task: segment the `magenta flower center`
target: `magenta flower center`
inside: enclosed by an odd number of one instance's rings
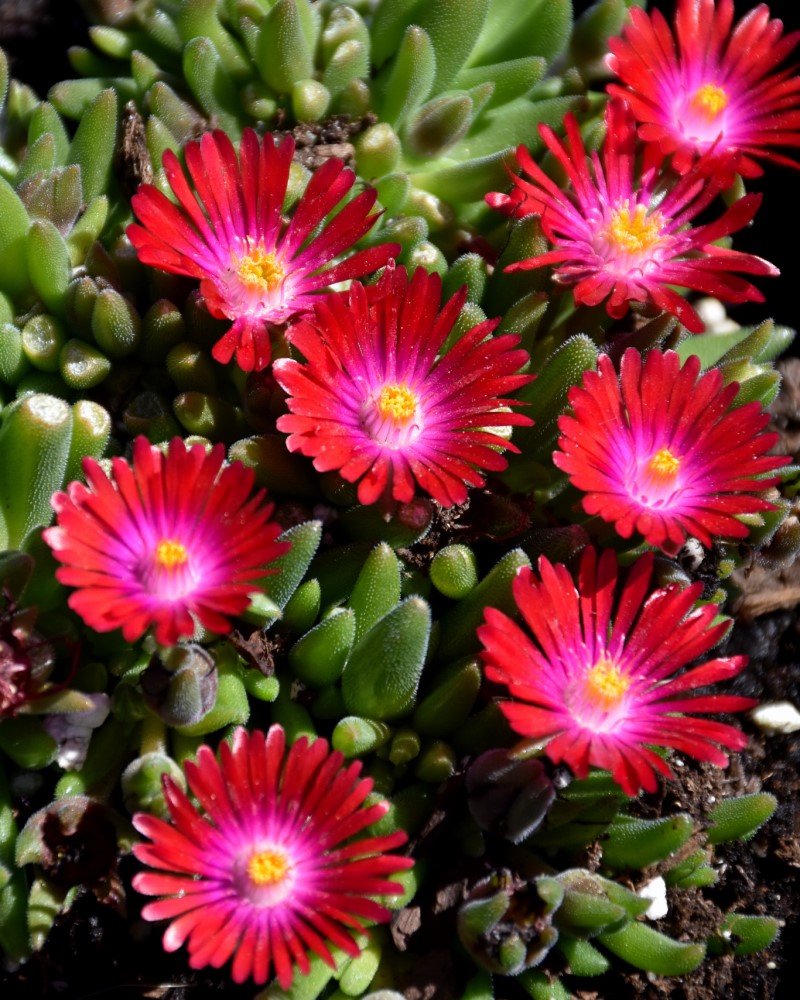
[[[285,877],[291,866],[288,857],[281,851],[274,849],[267,849],[255,853],[250,859],[247,866],[247,873],[254,884],[259,886],[280,883]]]
[[[728,93],[721,87],[712,83],[705,83],[696,90],[690,100],[692,107],[705,115],[708,119],[713,120],[727,107],[729,100]]]
[[[361,417],[365,431],[378,443],[391,449],[401,449],[419,437],[422,427],[419,396],[404,383],[387,383],[381,389],[379,393],[373,394],[363,407]]]
[[[652,508],[661,508],[671,505],[680,489],[680,473],[682,461],[667,448],[661,448],[644,460],[638,459],[633,467],[630,481],[630,495],[644,506]]]
[[[253,851],[245,852],[236,863],[234,867],[234,880],[241,895],[257,907],[274,907],[283,902],[294,888],[296,880],[296,869],[290,855],[282,848],[272,844]]]
[[[157,565],[168,570],[186,563],[188,559],[188,553],[184,545],[179,541],[172,539],[167,539],[160,541],[156,547],[155,558]]]
[[[633,681],[604,650],[593,664],[586,666],[576,675],[567,692],[566,703],[573,718],[583,726],[598,732],[608,732],[613,730],[619,721],[624,721],[626,716],[625,697]]]
[[[232,252],[232,265],[243,284],[249,289],[256,292],[269,292],[275,289],[285,277],[285,272],[282,266],[276,259],[274,253],[266,253],[262,246],[258,246],[242,256]]]
[[[589,701],[607,711],[617,705],[630,686],[631,681],[610,658],[607,653],[603,653],[597,662],[587,670],[585,678],[585,693]]]
[[[141,573],[142,585],[160,599],[170,601],[180,600],[193,591],[197,582],[186,546],[175,538],[166,538],[158,542],[148,559],[146,555]]]
[[[613,247],[632,255],[645,254],[660,243],[664,220],[660,213],[656,212],[648,216],[646,205],[639,204],[632,213],[627,199],[620,207],[612,211],[610,221],[606,229],[606,234]]]

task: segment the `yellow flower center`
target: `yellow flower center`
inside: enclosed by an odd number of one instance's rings
[[[627,202],[613,212],[607,230],[608,237],[617,247],[630,253],[637,253],[648,250],[660,241],[664,218],[657,211],[648,217],[645,205],[638,205],[632,214]]]
[[[240,256],[234,256],[233,265],[238,276],[244,284],[251,288],[265,291],[269,291],[279,284],[285,277],[284,268],[277,261],[273,253],[267,253],[260,247],[255,247],[247,254]]]
[[[668,449],[662,448],[651,458],[648,468],[657,478],[668,480],[674,479],[681,465],[681,460],[677,457]]]
[[[284,879],[291,867],[289,860],[283,852],[272,849],[267,849],[254,854],[250,859],[247,866],[247,873],[252,882],[257,886],[272,885],[279,883]]]
[[[392,384],[384,386],[377,401],[377,408],[381,416],[385,418],[391,418],[395,423],[400,424],[407,422],[415,414],[418,404],[418,396],[404,384]]]
[[[609,709],[619,702],[630,686],[631,681],[604,652],[599,660],[586,673],[586,693],[591,700],[605,709]]]
[[[166,569],[171,569],[186,563],[188,559],[188,553],[185,547],[180,541],[166,539],[159,542],[155,551],[155,560],[158,565]]]
[[[702,112],[710,119],[717,117],[726,107],[729,101],[729,97],[723,88],[711,83],[707,83],[699,87],[692,96],[691,103],[695,109]]]

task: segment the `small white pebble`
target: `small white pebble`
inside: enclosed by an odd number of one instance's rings
[[[713,327],[723,322],[727,319],[726,309],[720,300],[712,297],[702,297],[695,302],[695,306],[696,310],[707,327]]]
[[[652,900],[651,904],[644,914],[647,919],[656,920],[663,918],[668,913],[668,905],[666,895],[666,885],[664,880],[660,875],[647,883],[639,889],[638,894],[642,898]]]
[[[676,766],[681,767],[685,766],[685,763],[681,758],[675,757],[672,759],[672,763]]]
[[[752,720],[763,732],[789,734],[800,731],[800,712],[791,702],[785,701],[763,703],[757,706],[749,713]]]
[[[709,805],[713,805],[716,801],[716,796],[712,795],[709,795],[706,800]]]
[[[770,962],[766,963],[766,968],[769,970],[773,970],[777,968],[776,962],[772,961],[768,961]]]

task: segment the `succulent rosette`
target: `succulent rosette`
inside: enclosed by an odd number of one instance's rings
[[[800,76],[793,75],[794,67],[778,68],[800,41],[800,31],[784,34],[782,21],[770,18],[770,9],[763,3],[751,9],[733,28],[734,0],[677,0],[673,32],[660,10],[647,12],[635,6],[629,12],[630,20],[620,38],[610,38],[608,64],[625,86],[611,83],[607,90],[629,103],[639,124],[639,135],[645,141],[657,143],[664,153],[671,154],[673,167],[685,173],[698,156],[709,153],[732,181],[733,169],[750,178],[764,173],[757,159],[798,166],[778,150],[800,146]]]
[[[313,953],[335,968],[332,945],[355,957],[361,952],[354,936],[368,924],[389,920],[389,911],[372,897],[399,894],[402,888],[389,877],[413,866],[411,859],[388,853],[407,840],[402,830],[379,837],[362,834],[390,808],[385,799],[365,805],[373,781],[360,777],[361,762],[345,764],[341,752],[329,752],[326,740],[300,738],[287,751],[284,730],[276,724],[268,732],[236,730],[231,746],[222,742],[217,758],[208,746],[200,746],[196,761],[183,765],[196,807],[170,777],[163,779],[170,822],[139,812],[133,825],[149,842],[134,846],[135,857],[154,870],[136,874],[133,887],[145,895],[165,897],[144,907],[144,919],[171,921],[163,937],[166,950],[173,951],[187,944],[192,968],[218,967],[233,958],[231,976],[236,983],[250,978],[261,985],[274,973],[282,987],[289,990],[296,968],[303,974],[309,973],[309,954]]]
[[[488,204],[516,218],[539,213],[544,231],[554,247],[550,251],[509,265],[505,271],[513,272],[555,265],[553,276],[557,283],[572,287],[576,303],[594,306],[605,301],[608,314],[617,320],[626,314],[631,302],[649,303],[676,316],[693,333],[703,332],[705,326],[694,308],[672,286],[681,286],[732,302],[763,301],[763,295],[748,281],[732,272],[774,276],[780,272],[760,257],[715,245],[718,241],[743,227],[752,219],[761,201],[761,195],[746,194],[714,221],[694,226],[689,223],[711,204],[727,183],[723,173],[711,174],[714,162],[707,158],[665,190],[661,155],[648,156],[638,177],[636,169],[637,130],[629,108],[622,100],[611,100],[606,111],[607,132],[601,156],[588,157],[576,118],[570,114],[565,117],[566,145],[544,124],[539,130],[543,140],[568,177],[571,187],[562,191],[522,146],[516,151],[519,163],[532,180],[512,175],[514,187],[510,195],[495,192],[486,196]]]
[[[469,487],[484,484],[483,470],[502,471],[508,463],[500,451],[518,449],[494,429],[529,424],[531,420],[509,409],[519,403],[505,395],[532,380],[519,372],[529,358],[515,335],[490,336],[500,320],[486,320],[465,333],[450,349],[442,350],[465,301],[466,287],[440,308],[441,279],[419,268],[410,279],[403,267],[385,274],[378,287],[367,289],[355,282],[347,295],[332,296],[315,307],[314,319],[295,323],[287,337],[306,360],[278,359],[273,367],[275,378],[287,393],[290,413],[279,418],[277,427],[288,434],[288,449],[312,457],[317,471],[338,470],[345,480],[358,483],[359,502],[372,504],[386,494],[403,503],[412,500],[416,483],[445,507],[465,501]]]
[[[175,155],[169,150],[164,153],[164,171],[179,204],[175,205],[155,185],[143,184],[130,202],[141,224],[129,225],[127,232],[142,262],[172,273],[197,277],[208,311],[217,318],[233,319],[233,325],[212,350],[216,360],[226,364],[233,356],[244,371],[261,370],[269,364],[271,353],[269,325],[282,323],[310,308],[317,293],[333,283],[368,274],[386,264],[401,248],[391,243],[356,253],[338,263],[332,263],[370,230],[379,215],[369,213],[377,198],[374,189],[364,190],[345,205],[317,231],[351,190],[356,176],[338,159],[330,158],[314,172],[287,225],[282,218],[295,142],[289,135],[277,144],[269,132],[260,141],[252,129],[244,130],[238,159],[230,138],[219,129],[186,146],[185,159],[194,192]]]
[[[486,608],[486,622],[479,629],[487,678],[507,687],[511,700],[500,700],[500,708],[517,734],[546,743],[545,751],[554,763],[566,763],[578,777],[586,777],[591,766],[608,769],[627,795],[656,790],[656,775],[671,776],[670,766],[652,747],[665,747],[725,767],[728,759],[722,748],[741,751],[748,738],[730,725],[695,717],[695,713],[735,712],[755,705],[754,700],[733,695],[689,694],[699,688],[739,674],[748,662],[744,656],[724,657],[678,672],[717,644],[728,629],[728,622],[715,622],[719,608],[711,603],[692,610],[704,587],[701,582],[682,589],[676,584],[650,591],[654,554],[642,555],[624,575],[619,574],[616,554],[608,548],[600,556],[589,546],[582,557],[577,587],[565,565],[553,565],[544,557],[539,559],[538,576],[523,566],[514,582],[513,595],[526,629],[495,608]]]
[[[62,565],[55,573],[60,582],[75,589],[68,602],[90,627],[103,633],[120,627],[126,640],[135,641],[152,625],[158,642],[167,646],[195,632],[195,618],[208,630],[224,633],[230,629],[229,617],[245,611],[261,577],[274,570],[269,565],[289,547],[276,540],[281,528],[271,520],[273,506],[264,502],[265,490],[252,492],[254,472],[237,462],[223,467],[224,447],[218,444],[208,454],[201,443],[188,447],[177,437],[164,453],[141,436],[134,441],[132,464],[120,458],[113,459],[111,477],[91,458],[83,462],[87,483],[74,482],[52,497],[58,525],[46,530],[43,536]]]
[[[652,350],[644,357],[632,347],[624,353],[618,375],[608,354],[599,356],[597,372],[585,372],[582,385],[569,390],[569,401],[574,414],[559,417],[560,437],[553,461],[585,495],[581,501],[586,512],[614,524],[617,532],[627,540],[637,531],[650,544],[674,555],[690,536],[710,547],[714,538],[746,538],[750,528],[738,517],[775,509],[773,504],[756,494],[778,481],[770,474],[790,461],[789,457],[766,454],[778,441],[775,433],[761,433],[770,418],[757,401],[735,406],[739,384],[723,385],[722,373],[716,368],[700,374],[700,359],[691,354],[682,367],[677,353]]]

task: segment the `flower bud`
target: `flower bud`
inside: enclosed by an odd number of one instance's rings
[[[150,752],[132,761],[123,772],[120,780],[124,804],[130,814],[140,811],[147,812],[169,821],[169,814],[163,792],[163,776],[168,775],[181,789],[186,790],[186,784],[183,772],[176,762],[162,752]]]
[[[561,903],[562,893],[555,880],[542,878],[528,883],[505,869],[479,882],[470,889],[458,913],[458,932],[462,943],[475,961],[492,972],[507,975],[515,975],[538,964],[558,939],[558,932],[552,923],[552,916]]]
[[[519,758],[503,748],[486,752],[475,759],[467,771],[466,786],[470,813],[482,829],[505,837],[518,844],[539,827],[555,797],[555,789],[543,762],[537,758]]]
[[[162,655],[154,654],[140,679],[141,688],[149,708],[170,726],[192,726],[201,721],[208,713],[217,699],[218,675],[213,657],[202,647],[192,643],[173,646]]]

